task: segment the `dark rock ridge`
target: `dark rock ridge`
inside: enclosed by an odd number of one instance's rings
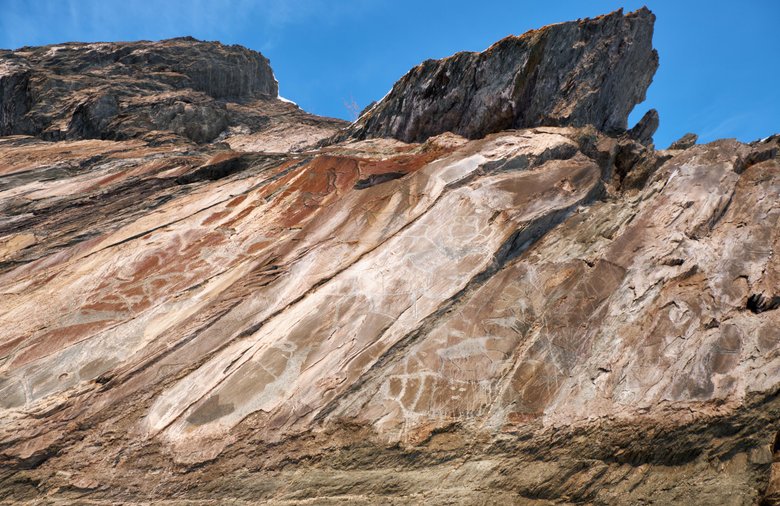
[[[672,150],[687,149],[695,145],[698,139],[698,135],[694,133],[686,133],[679,139],[675,141],[670,145],[668,149]]]
[[[592,19],[556,24],[518,36],[507,37],[481,53],[462,52],[441,60],[428,60],[413,69],[398,81],[387,96],[363,115],[337,139],[356,138],[391,137],[408,142],[423,141],[429,137],[448,131],[470,138],[477,138],[506,129],[540,126],[582,126],[591,124],[604,133],[626,130],[628,115],[636,104],[644,100],[646,91],[658,66],[658,55],[651,45],[655,16],[646,8],[625,15],[620,11]]]
[[[653,142],[653,136],[660,123],[659,113],[654,109],[650,109],[637,123],[628,133],[629,137],[644,145],[648,145]]]
[[[198,142],[210,141],[219,135],[229,124],[231,118],[224,102],[241,102],[256,99],[276,99],[278,87],[268,60],[259,53],[240,46],[228,46],[213,42],[203,42],[187,37],[155,42],[107,43],[70,43],[0,52],[0,135],[19,134],[37,135],[49,140],[92,138],[121,139],[142,135],[151,130],[169,130]]]

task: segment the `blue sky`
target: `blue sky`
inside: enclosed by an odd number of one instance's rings
[[[383,96],[408,69],[427,58],[440,58],[461,50],[483,50],[499,38],[551,23],[598,15],[623,7],[630,11],[647,4],[658,16],[654,41],[662,62],[645,102],[636,108],[630,120],[635,121],[651,106],[659,110],[661,123],[655,142],[661,148],[688,131],[698,132],[703,142],[729,136],[748,141],[780,132],[780,29],[780,2],[776,0],[548,0],[464,1],[415,0],[0,0],[0,47],[7,48],[75,41],[158,39],[185,35],[251,47],[269,57],[280,84],[280,93],[313,113],[350,119],[348,104],[354,101],[361,107]]]

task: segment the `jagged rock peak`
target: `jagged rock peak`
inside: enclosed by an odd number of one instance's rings
[[[651,47],[655,16],[648,8],[626,14],[621,10],[599,17],[551,25],[499,41],[482,53],[462,52],[441,60],[428,60],[414,68],[398,81],[387,96],[363,115],[337,139],[355,138],[392,137],[405,141],[421,141],[448,130],[472,139],[506,129],[542,126],[583,126],[589,124],[606,133],[626,130],[628,116],[634,106],[644,100],[646,91],[658,66],[657,52]]]
[[[637,123],[628,133],[631,138],[644,145],[650,145],[653,141],[653,136],[660,124],[660,120],[659,115],[656,109],[649,109]]]
[[[690,132],[685,134],[677,140],[670,145],[668,149],[672,150],[676,150],[687,149],[695,145],[698,140],[698,135]]]
[[[240,46],[200,41],[189,37],[153,42],[148,41],[111,43],[69,43],[39,47],[25,47],[15,51],[0,51],[0,135],[19,134],[37,135],[50,140],[86,138],[127,138],[149,130],[172,130],[198,142],[211,140],[225,128],[228,122],[225,107],[217,101],[238,101],[278,97],[278,86],[268,60],[262,54]]]

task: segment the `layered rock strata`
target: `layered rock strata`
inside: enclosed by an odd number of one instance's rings
[[[0,135],[26,134],[52,140],[155,138],[155,132],[171,132],[197,143],[209,142],[232,133],[245,134],[259,130],[257,116],[274,117],[273,111],[282,108],[298,120],[285,122],[292,129],[302,123],[328,123],[327,119],[311,118],[293,105],[277,103],[278,87],[268,60],[259,53],[242,47],[203,42],[186,37],[156,42],[109,43],[80,44],[72,43],[41,47],[27,47],[14,51],[0,51]],[[330,120],[330,125],[315,140],[333,133],[343,123]]]
[[[651,112],[630,133],[605,127],[625,114],[592,112],[595,125],[513,128],[472,140],[448,132],[417,143],[377,137],[311,147],[340,127],[271,97],[224,103],[244,122],[207,144],[165,129],[121,139],[61,139],[17,134],[0,138],[0,501],[11,503],[166,504],[254,503],[283,504],[568,504],[771,504],[780,500],[780,260],[780,206],[780,136],[749,144],[728,140],[658,152],[649,140],[658,118]],[[625,54],[648,54],[642,38],[624,39],[626,26],[641,31],[652,15],[645,10],[545,28],[522,40],[560,29],[604,48],[626,39]],[[543,118],[552,118],[563,106],[553,100]]]
[[[441,60],[428,60],[413,69],[394,85],[389,94],[367,111],[337,139],[391,137],[408,142],[423,141],[431,136],[450,131],[469,138],[477,138],[506,129],[531,127],[540,125],[567,126],[593,125],[603,132],[617,132],[626,130],[628,116],[635,105],[644,100],[646,91],[658,66],[658,55],[652,47],[654,15],[644,8],[624,16],[621,10],[602,17],[552,25],[516,37],[510,36],[496,43],[482,53],[462,52]]]

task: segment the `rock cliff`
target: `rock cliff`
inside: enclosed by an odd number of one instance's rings
[[[654,15],[644,8],[626,15],[619,11],[598,18],[551,25],[518,37],[507,37],[481,53],[463,52],[442,60],[427,60],[407,73],[380,102],[364,113],[339,139],[354,138],[391,137],[408,142],[423,141],[431,136],[450,131],[469,138],[477,138],[506,129],[539,126],[576,126],[593,125],[604,132],[617,132],[626,130],[628,115],[636,104],[644,100],[646,91],[658,66],[658,57],[652,46]]]
[[[158,131],[172,132],[198,143],[213,141],[231,126],[240,131],[250,130],[258,111],[278,109],[278,86],[268,60],[259,53],[242,47],[203,42],[187,37],[156,42],[65,44],[0,52],[0,135],[24,134],[38,136],[46,140],[105,139],[121,140],[145,136],[152,139]],[[306,116],[294,106],[286,104],[286,112]],[[246,104],[253,105],[247,115]]]
[[[643,10],[557,25],[499,43],[482,55],[468,54],[416,68],[396,85],[392,93],[353,125],[313,116],[279,99],[266,59],[246,50],[185,39],[152,43],[27,48],[2,54],[2,128],[0,161],[0,502],[38,504],[242,504],[773,504],[780,500],[780,205],[780,135],[745,145],[732,139],[697,146],[694,138],[657,151],[650,140],[659,118],[653,111],[628,132],[624,120],[649,83],[657,60],[650,44],[653,15]],[[218,129],[219,117],[179,114],[158,126],[131,105],[141,101],[152,109],[183,92],[227,113],[227,124],[212,142],[190,136],[186,128]],[[525,86],[508,122],[482,122],[479,112],[539,42],[534,84]],[[424,73],[474,63],[493,88],[470,88],[453,81],[426,98],[418,93]],[[116,95],[118,113],[69,131],[78,112],[74,103]],[[192,55],[183,68],[159,70],[170,49]],[[442,112],[450,92],[461,93],[450,117]],[[102,72],[124,72],[117,85],[102,84]],[[90,82],[86,88],[53,85],[59,79]],[[559,58],[573,47],[579,58]]]

